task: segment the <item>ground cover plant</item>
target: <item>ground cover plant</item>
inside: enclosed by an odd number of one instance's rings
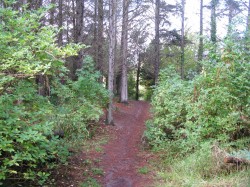
[[[227,174],[231,176],[243,186],[247,184],[249,171],[245,166],[236,174],[234,169],[226,169],[223,163],[216,168],[216,164],[222,160],[226,156],[233,155],[233,152],[240,152],[243,150],[249,155],[250,130],[249,126],[250,102],[250,67],[248,55],[243,48],[248,44],[233,36],[224,40],[221,44],[222,50],[215,52],[210,52],[209,57],[203,61],[201,73],[191,80],[182,80],[175,69],[170,67],[165,69],[161,73],[159,85],[155,89],[152,101],[154,118],[147,123],[147,130],[145,134],[154,150],[162,151],[166,153],[163,157],[171,172],[164,172],[161,174],[173,182],[172,186],[202,186],[202,181],[213,181],[216,185],[220,186],[219,180],[226,181]],[[220,158],[215,159],[213,148],[216,144],[219,148],[217,150],[224,150],[225,154],[220,154]],[[244,158],[243,154],[238,154],[238,158]],[[204,186],[211,184],[208,182],[204,182]],[[230,184],[230,180],[223,185]],[[224,177],[220,178],[222,174]]]

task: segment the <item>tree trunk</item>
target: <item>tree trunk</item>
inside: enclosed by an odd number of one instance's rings
[[[94,0],[94,21],[93,26],[94,24],[93,40],[92,44],[93,50],[93,57],[94,61],[96,64],[96,69],[98,69],[97,61],[98,57],[98,51],[97,38],[97,34],[98,30],[97,25],[98,9],[98,0]]]
[[[98,69],[103,75],[103,64],[104,52],[103,47],[104,39],[103,35],[104,25],[104,15],[103,4],[103,0],[98,0],[98,31],[97,38],[98,36],[97,43],[98,50],[97,59],[97,63]],[[102,80],[99,81],[102,82]]]
[[[182,6],[181,13],[182,21],[181,26],[182,24],[181,33],[181,69],[180,67],[181,71],[181,79],[184,79],[184,69],[185,53],[185,40],[184,42],[185,36],[185,30],[184,26],[185,20],[185,0],[182,0]]]
[[[160,45],[159,32],[160,16],[160,0],[155,0],[155,54],[154,71],[154,84],[156,85],[158,82],[159,73],[160,59]]]
[[[73,13],[73,34],[74,42],[77,43],[82,44],[83,42],[83,37],[84,19],[84,0],[76,0],[74,3],[74,0],[72,1]],[[76,72],[77,70],[82,68],[83,58],[83,50],[82,50],[78,52],[78,55],[67,58],[67,65],[70,71],[69,75],[72,80],[77,80]]]
[[[113,117],[113,111],[112,113],[113,107],[113,92],[114,84],[113,86],[114,80],[114,65],[115,47],[115,33],[116,27],[115,29],[116,24],[115,22],[116,18],[116,14],[117,0],[109,0],[109,64],[108,81],[109,99],[107,122],[107,123],[111,125],[114,124]]]
[[[129,2],[131,0],[123,0],[123,13],[122,30],[122,35],[121,40],[122,38],[121,45],[121,50],[122,56],[121,54],[122,60],[122,67],[121,84],[121,89],[120,102],[125,103],[129,102],[128,101],[128,85],[127,76],[127,55],[128,37],[128,20]]]
[[[199,42],[198,57],[198,61],[202,61],[203,57],[203,0],[200,0],[200,35]],[[199,64],[198,71],[202,70],[201,69],[200,65]]]
[[[247,23],[246,28],[247,38],[249,36],[250,28],[250,0],[249,1],[248,6],[248,10]]]
[[[141,64],[141,56],[139,53],[138,63],[137,67],[137,71],[136,86],[136,100],[139,100],[139,89],[140,81],[139,83],[140,79]]]
[[[216,5],[218,4],[217,1],[219,0],[211,0],[211,40],[213,44],[216,44],[217,37],[216,36],[217,29],[216,18]]]
[[[50,17],[49,21],[50,25],[54,25],[55,19],[55,8],[52,8],[50,11]],[[51,3],[54,4],[55,4],[55,0],[51,0]]]
[[[63,45],[63,33],[62,29],[63,23],[63,0],[59,0],[58,9],[59,9],[58,18],[58,26],[60,30],[58,34],[58,45],[61,46]]]

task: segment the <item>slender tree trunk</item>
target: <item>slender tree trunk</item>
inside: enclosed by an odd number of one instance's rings
[[[121,58],[122,56],[122,68],[121,85],[121,90],[120,101],[123,103],[127,103],[128,101],[128,91],[127,68],[127,58],[128,34],[128,20],[129,2],[131,0],[123,0],[123,13],[122,30],[121,53],[122,53]]]
[[[108,114],[107,119],[107,123],[111,125],[114,124],[113,117],[113,111],[112,113],[113,107],[113,102],[114,80],[114,65],[115,47],[115,33],[116,27],[115,29],[116,24],[115,22],[116,18],[116,14],[117,0],[109,0],[109,66],[108,79],[108,83],[109,97]]]
[[[98,59],[98,47],[97,40],[98,30],[97,26],[98,24],[97,22],[98,18],[97,20],[98,14],[98,0],[94,0],[94,33],[92,45],[93,47],[93,55],[94,61],[96,64],[96,69],[98,69],[98,65],[97,61]]]
[[[82,44],[83,44],[84,40],[83,36],[84,24],[84,0],[76,0],[76,35],[77,43]],[[83,50],[80,50],[78,53],[78,55],[76,61],[76,69],[78,69],[82,68],[83,60]]]
[[[50,17],[49,21],[50,25],[54,25],[55,19],[55,8],[52,8],[50,11],[50,16],[48,17]],[[55,0],[51,0],[51,4],[55,4]]]
[[[103,64],[104,52],[103,47],[104,39],[103,35],[104,25],[104,15],[103,4],[103,0],[98,0],[98,34],[97,38],[98,36],[97,42],[98,48],[97,63],[98,69],[101,73],[102,75],[103,73]],[[100,82],[102,81],[101,79]]]
[[[160,43],[159,32],[160,16],[160,0],[155,0],[155,55],[154,72],[154,84],[156,85],[158,82],[159,73],[160,59]]]
[[[248,7],[248,13],[247,20],[246,31],[248,32],[246,32],[249,37],[250,31],[250,0],[249,0]]]
[[[136,100],[139,100],[139,91],[140,79],[141,65],[141,54],[139,54],[138,63],[137,67],[137,71],[136,86]]]
[[[182,22],[181,26],[182,24],[181,33],[181,79],[184,79],[184,69],[185,53],[185,30],[184,26],[185,20],[185,0],[182,0],[182,7],[181,12]]]
[[[58,35],[58,45],[61,46],[63,45],[63,30],[62,32],[63,27],[62,29],[63,23],[63,0],[59,0],[58,9],[59,9],[58,18],[58,26],[60,29],[60,31]]]
[[[217,1],[218,0],[211,0],[211,40],[213,44],[216,44],[216,39],[217,41],[216,37],[217,38],[216,34],[217,30],[216,17],[216,5],[218,4]]]
[[[202,61],[203,57],[203,0],[200,0],[200,33],[199,31],[200,35],[199,42],[198,57],[198,61]],[[199,64],[198,70],[199,72],[201,68]]]

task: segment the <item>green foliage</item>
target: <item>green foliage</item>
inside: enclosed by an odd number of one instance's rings
[[[136,91],[136,85],[135,76],[133,72],[132,72],[128,74],[128,94],[130,98],[131,99],[135,99]]]
[[[103,169],[97,168],[92,168],[92,173],[95,175],[104,175],[104,173]]]
[[[148,174],[149,172],[149,171],[148,167],[142,167],[138,169],[138,173],[143,174]]]
[[[95,72],[93,62],[90,57],[86,57],[84,61],[84,65],[82,69],[78,71],[78,80],[73,82],[68,80],[63,84],[61,84],[59,79],[55,80],[53,83],[51,98],[53,103],[55,104],[54,114],[51,120],[55,122],[55,128],[63,130],[65,133],[65,138],[73,143],[76,140],[87,138],[89,137],[89,133],[88,129],[89,125],[96,122],[103,113],[102,109],[108,101],[108,92],[99,82],[98,84],[99,73]]]
[[[208,141],[212,142],[216,141],[241,148],[249,143],[249,106],[250,102],[249,98],[250,92],[250,65],[246,60],[245,55],[241,52],[242,48],[237,41],[232,42],[233,38],[224,40],[224,50],[214,55],[210,54],[208,61],[203,63],[203,70],[201,74],[197,76],[191,81],[187,81],[181,80],[174,68],[168,68],[161,72],[161,78],[158,86],[155,90],[152,102],[153,106],[154,119],[148,122],[146,135],[153,146],[158,148],[175,144],[176,152],[186,153],[200,147],[201,142]]]
[[[43,185],[50,175],[50,171],[60,162],[65,163],[68,155],[69,155],[65,141],[53,135],[54,130],[64,130],[66,139],[67,140],[71,138],[74,140],[81,136],[85,138],[88,137],[88,124],[97,120],[102,113],[102,107],[106,104],[108,92],[97,82],[98,74],[93,71],[93,66],[91,60],[86,60],[85,65],[82,70],[78,72],[78,80],[74,82],[67,80],[66,75],[67,71],[64,65],[64,59],[69,56],[75,55],[79,49],[85,46],[73,44],[61,47],[56,46],[56,35],[58,31],[54,28],[50,26],[41,26],[39,21],[44,14],[44,10],[30,11],[25,10],[21,12],[15,11],[10,8],[0,8],[0,77],[0,179],[1,183],[8,183],[9,179],[20,181],[32,181],[36,184]],[[37,94],[38,86],[35,79],[38,76],[43,76],[47,78],[51,88],[51,97],[42,97]]]
[[[163,184],[160,184],[156,186],[168,187],[191,186],[195,187],[218,186],[238,186],[247,187],[249,183],[249,171],[245,170],[235,173],[232,172],[230,173],[226,170],[219,169],[216,164],[217,163],[212,156],[211,147],[209,143],[202,143],[201,148],[195,151],[189,155],[185,157],[180,157],[174,158],[167,154],[164,156],[165,162],[164,164],[161,164],[161,170],[158,174],[158,176],[161,180]],[[166,171],[164,167],[168,166]]]
[[[145,134],[151,146],[163,155],[163,161],[161,160],[157,163],[161,171],[158,175],[166,184],[159,186],[244,186],[248,186],[249,182],[249,171],[243,167],[235,169],[224,164],[223,159],[226,155],[226,151],[230,155],[242,158],[249,159],[250,126],[250,80],[249,45],[246,41],[240,40],[239,35],[233,33],[222,42],[217,44],[222,48],[214,50],[216,46],[210,44],[208,45],[210,52],[207,59],[202,64],[202,72],[191,80],[182,80],[176,70],[176,67],[169,67],[161,71],[160,80],[159,85],[155,88],[152,100],[152,110],[154,118],[147,122],[147,130]],[[216,141],[225,150],[215,150],[213,146]]]
[[[53,164],[46,166],[46,162],[61,161],[65,161],[68,151],[59,144],[59,140],[55,138],[49,139],[52,135],[53,126],[52,122],[47,121],[46,117],[52,113],[52,106],[46,99],[36,94],[34,83],[28,81],[23,81],[18,81],[13,87],[9,87],[10,93],[3,94],[0,98],[0,135],[1,139],[0,146],[0,167],[1,171],[0,176],[0,180],[8,179],[11,176],[15,176],[17,179],[22,178],[30,180],[37,180],[42,181],[50,175],[47,172],[53,168]]]
[[[80,187],[100,187],[100,185],[97,181],[96,179],[90,177],[88,178],[87,179],[87,180],[80,184]]]

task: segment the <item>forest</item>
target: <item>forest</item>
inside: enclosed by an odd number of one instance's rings
[[[171,187],[189,186],[196,187],[248,187],[250,183],[250,25],[250,0],[70,0],[0,0],[0,186],[6,187],[29,186],[61,187],[68,186],[91,187]]]

